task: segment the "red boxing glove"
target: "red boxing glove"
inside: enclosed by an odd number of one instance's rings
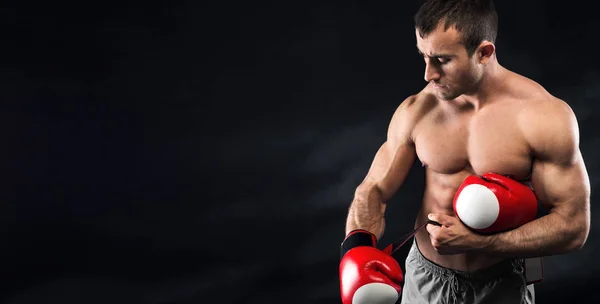
[[[492,233],[514,229],[536,218],[538,206],[536,197],[532,189],[525,185],[508,177],[492,173],[487,173],[481,176],[470,176],[464,180],[455,195],[453,203],[454,212],[465,225],[478,232],[485,233]]]
[[[374,235],[367,231],[363,230],[356,230],[349,233],[342,244],[342,257],[339,268],[341,296],[343,304],[394,304],[398,300],[401,290],[400,284],[402,283],[403,279],[402,269],[396,260],[387,253],[376,248],[376,239]]]

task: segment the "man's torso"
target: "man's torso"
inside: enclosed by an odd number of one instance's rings
[[[542,99],[548,99],[549,94],[534,83],[518,76],[514,76],[517,87],[484,105],[477,111],[466,106],[461,109],[438,99],[426,89],[417,98],[416,104],[424,109],[412,131],[412,137],[418,159],[426,169],[426,183],[422,206],[416,220],[415,227],[427,222],[427,214],[433,212],[453,215],[452,203],[455,192],[465,178],[470,175],[491,172],[506,175],[525,183],[530,179],[533,160],[528,143],[522,131],[524,126],[523,108]],[[475,252],[452,255],[439,255],[431,245],[428,233],[424,228],[416,236],[420,251],[426,258],[443,267],[466,271],[471,271],[489,266],[499,261],[497,257],[479,254]]]

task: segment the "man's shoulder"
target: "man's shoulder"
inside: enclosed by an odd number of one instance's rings
[[[429,112],[433,109],[439,104],[439,100],[437,98],[433,93],[426,90],[424,90],[409,96],[402,101],[398,106],[394,114],[394,118],[409,119],[413,120],[415,122],[419,120],[424,115]]]
[[[559,154],[564,152],[568,154],[577,144],[579,136],[579,130],[576,116],[569,104],[565,101],[548,93],[536,95],[526,101],[519,114],[519,124],[529,144],[533,150],[543,154],[547,154],[552,151]]]
[[[540,118],[538,123],[552,123],[547,118],[559,118],[564,119],[574,114],[569,104],[565,101],[550,93],[543,85],[532,79],[522,75],[513,72],[512,81],[509,82],[511,100],[518,102],[520,111],[520,118],[521,118],[533,123],[535,119]]]
[[[575,116],[574,112],[568,102],[546,91],[546,90],[542,88],[537,92],[533,92],[530,97],[524,100],[520,117],[526,121],[544,124],[551,124],[556,122],[557,120],[562,121],[566,120],[568,121],[576,117]]]
[[[395,142],[405,142],[410,143],[413,141],[412,136],[413,130],[422,117],[436,107],[439,101],[436,96],[426,91],[422,91],[416,94],[411,95],[404,99],[397,107],[390,122],[388,130],[388,140],[394,138],[398,140]]]
[[[511,84],[513,96],[523,101],[525,105],[524,109],[536,108],[540,107],[544,108],[558,110],[570,110],[569,105],[564,101],[550,93],[542,84],[528,77],[512,72],[516,76]]]

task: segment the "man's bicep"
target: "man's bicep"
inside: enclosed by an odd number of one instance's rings
[[[406,99],[396,110],[390,122],[388,129],[386,142],[384,142],[377,152],[367,175],[363,183],[368,189],[372,186],[376,186],[382,197],[382,201],[388,201],[400,187],[406,178],[416,158],[416,151],[411,136],[416,119],[414,105],[416,97],[412,96]]]
[[[530,108],[536,113],[529,113],[530,120],[525,128],[527,137],[534,157],[532,177],[532,184],[538,198],[545,207],[556,212],[577,211],[568,209],[579,209],[585,206],[578,206],[586,201],[589,194],[589,180],[582,155],[579,149],[579,130],[577,120],[574,113],[566,103],[562,101],[542,102],[535,108]]]
[[[383,197],[381,198],[385,201],[389,200],[400,187],[406,178],[416,158],[416,154],[414,146],[409,143],[403,143],[398,145],[394,145],[388,141],[383,144],[376,155],[367,176],[366,181],[372,182],[377,186]]]
[[[563,162],[554,160],[540,160],[534,161],[532,176],[532,186],[540,203],[551,212],[557,213],[567,218],[572,218],[583,212],[589,212],[589,206],[590,186],[588,174],[581,154],[578,150],[574,159],[568,162]]]

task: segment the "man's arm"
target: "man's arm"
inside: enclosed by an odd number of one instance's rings
[[[387,140],[382,145],[376,154],[369,170],[365,178],[355,191],[354,198],[349,208],[345,230],[346,234],[357,229],[364,229],[374,234],[379,240],[382,236],[385,226],[384,216],[386,203],[401,186],[409,172],[416,158],[416,154],[411,135],[416,118],[414,108],[415,97],[408,97],[397,109],[392,118],[388,128]]]
[[[531,110],[537,113],[525,111],[526,117],[529,121],[525,123],[525,137],[531,146],[533,157],[532,185],[538,199],[548,210],[548,214],[513,230],[491,236],[487,248],[490,252],[507,256],[517,256],[526,257],[555,255],[569,252],[581,248],[586,242],[590,227],[590,184],[583,158],[579,149],[579,131],[575,116],[568,105],[561,101],[553,101]]]

